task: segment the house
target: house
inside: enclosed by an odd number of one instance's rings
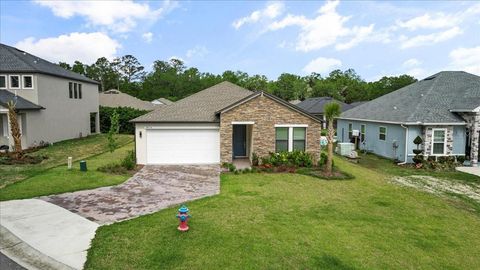
[[[309,98],[295,105],[320,119],[324,119],[323,128],[327,128],[327,123],[324,114],[324,106],[331,102],[335,102],[341,105],[341,111],[343,112],[351,108],[352,108],[352,106],[343,102],[333,99],[335,98],[329,97],[315,97],[313,98]]]
[[[356,107],[365,103],[369,101],[358,101],[356,102],[349,103],[349,104],[351,108]]]
[[[350,141],[354,130],[358,130],[360,134],[360,148],[368,150],[378,155],[404,162],[412,162],[413,155],[412,150],[417,148],[413,141],[419,135],[423,140],[421,147],[424,151],[424,156],[466,156],[474,164],[478,164],[480,136],[480,77],[469,73],[458,71],[444,71],[431,76],[342,113],[338,120],[337,129],[337,136],[342,142]]]
[[[165,98],[160,98],[156,99],[150,102],[157,105],[169,105],[173,103],[173,101],[171,101]]]
[[[142,110],[146,110],[150,111],[155,109],[158,106],[150,102],[141,100],[115,89],[111,89],[104,92],[99,93],[99,102],[100,106],[116,108],[119,107],[129,107],[135,109]]]
[[[0,43],[0,145],[13,146],[13,139],[10,134],[7,103],[13,100],[16,104],[17,114],[22,136],[22,147],[27,148],[43,142],[55,142],[90,135],[99,131],[98,82],[85,77],[81,75],[64,69],[59,66],[28,53]]]
[[[320,131],[321,121],[295,106],[273,95],[263,92],[252,92],[229,82],[222,82],[178,101],[132,120],[135,124],[135,136],[137,163],[142,164],[199,164],[231,162],[237,159],[251,160],[254,152],[259,156],[266,156],[271,152],[300,150],[312,153],[316,161],[320,155]]]

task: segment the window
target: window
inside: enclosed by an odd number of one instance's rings
[[[73,84],[74,88],[73,86],[74,90],[74,98],[77,99],[78,97],[77,87],[77,83],[75,83]]]
[[[276,147],[275,151],[277,152],[288,151],[289,135],[289,128],[287,127],[277,127],[276,130]]]
[[[379,140],[381,140],[385,141],[386,139],[387,128],[385,127],[379,127]]]
[[[361,142],[365,141],[366,127],[366,125],[365,124],[361,124],[360,129],[360,140]]]
[[[72,99],[73,97],[73,83],[71,82],[69,82],[69,98]]]
[[[78,84],[78,95],[79,99],[82,99],[82,85],[80,84]]]
[[[6,77],[8,76],[4,75],[0,75],[0,89],[4,89],[7,88],[7,79]]]
[[[306,132],[306,128],[302,127],[294,127],[293,130],[293,150],[304,151],[305,151],[305,144]]]
[[[10,88],[20,88],[20,76],[18,75],[10,75]]]
[[[26,89],[33,89],[33,76],[29,75],[24,75],[22,76],[23,80],[23,88]]]
[[[432,144],[432,155],[443,155],[445,154],[446,136],[446,129],[433,129],[433,132],[432,137],[433,135]]]
[[[353,136],[353,125],[354,124],[350,123],[348,125],[348,137],[350,140]]]

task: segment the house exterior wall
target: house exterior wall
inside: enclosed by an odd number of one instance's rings
[[[0,88],[2,90],[7,90],[13,93],[15,93],[19,96],[28,100],[36,104],[38,104],[38,74],[26,73],[0,73],[0,75],[5,75],[6,77],[7,83],[7,87],[5,88]],[[20,88],[16,89],[11,88],[10,85],[10,81],[9,76],[12,75],[16,75],[20,76]],[[33,82],[33,88],[24,88],[22,75],[23,76],[32,76]]]
[[[99,132],[99,117],[98,86],[94,84],[66,79],[42,74],[36,74],[36,84],[37,102],[29,98],[29,100],[45,108],[44,110],[25,111],[26,130],[24,134],[26,142],[24,147],[30,147],[42,141],[53,143],[54,142],[86,136],[91,134],[90,121],[90,113],[96,113],[96,131]],[[76,82],[82,84],[82,99],[69,99],[69,82]],[[22,91],[17,91],[18,94],[24,94],[23,97],[28,99],[28,96]]]
[[[240,122],[251,121],[255,123],[251,127],[251,153],[256,153],[259,157],[266,156],[271,152],[275,152],[275,125],[294,125],[298,124],[309,125],[306,129],[306,152],[313,154],[316,163],[320,154],[320,141],[321,123],[310,118],[275,101],[268,97],[261,95],[220,115],[220,140],[221,162],[232,162],[233,149],[232,148],[232,136],[233,126],[232,122]]]
[[[470,159],[473,165],[478,165],[479,161],[480,137],[480,112],[475,112],[470,113],[460,113],[460,116],[466,120],[467,124],[466,128],[470,129],[469,130],[470,136],[470,144],[471,148]]]
[[[360,149],[365,149],[383,157],[391,159],[397,159],[403,162],[405,159],[405,143],[406,129],[399,125],[362,121],[354,121],[341,119],[337,119],[337,140],[341,142],[350,142],[348,135],[349,122],[353,124],[353,130],[360,130],[360,126],[365,123],[366,127],[365,138],[365,145],[360,144]],[[379,127],[386,127],[387,129],[385,141],[379,139]],[[395,140],[399,148],[394,151],[393,144]],[[411,149],[409,149],[410,153]]]

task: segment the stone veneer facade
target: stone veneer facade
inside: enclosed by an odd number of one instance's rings
[[[469,129],[470,133],[471,146],[470,157],[472,164],[477,165],[479,160],[478,159],[480,148],[480,112],[476,112],[478,113],[461,113],[462,118],[467,122],[467,128]]]
[[[316,163],[320,155],[320,147],[321,123],[270,98],[264,95],[260,95],[221,114],[220,117],[220,140],[221,162],[232,162],[233,154],[232,140],[233,136],[233,126],[232,122],[243,122],[250,121],[255,123],[251,127],[251,146],[250,153],[255,153],[260,157],[266,156],[271,152],[275,152],[275,125],[280,124],[305,124],[309,126],[306,129],[306,151],[312,154]]]
[[[453,152],[453,126],[425,126],[423,129],[423,141],[424,139],[423,145],[424,155],[427,157],[431,155],[432,147],[433,133],[433,129],[446,129],[446,139],[447,137],[446,144],[446,155],[451,155]]]

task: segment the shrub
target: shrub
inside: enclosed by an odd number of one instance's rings
[[[231,163],[225,162],[223,164],[222,162],[222,167],[227,169],[231,172],[235,172],[236,170],[236,166]]]
[[[416,155],[418,155],[422,153],[424,151],[420,149],[413,149],[413,153]]]
[[[457,162],[463,164],[465,162],[466,158],[465,156],[457,156]]]
[[[328,156],[326,153],[322,152],[320,156],[320,158],[318,162],[318,166],[320,167],[324,166],[327,162]]]
[[[111,174],[127,174],[128,172],[128,170],[120,164],[119,164],[111,163],[113,164],[108,164],[97,168],[98,171]]]
[[[276,167],[281,166],[304,167],[312,167],[313,163],[311,154],[303,151],[295,151],[291,152],[270,153],[268,157],[261,157],[262,165],[272,165]]]
[[[253,153],[252,156],[252,165],[254,166],[258,166],[259,164],[259,156],[255,153]]]
[[[131,120],[149,112],[145,110],[139,110],[128,107],[120,107],[116,108],[106,107],[100,106],[99,112],[100,120],[100,130],[102,133],[106,133],[109,131],[111,123],[111,116],[115,110],[118,114],[119,124],[118,132],[121,134],[134,134],[135,129],[134,124],[129,122]]]
[[[322,129],[321,132],[321,136],[327,136],[328,134],[328,130],[326,129]]]
[[[134,169],[136,165],[136,161],[135,152],[132,150],[128,152],[127,156],[123,159],[121,164],[122,166],[123,167],[128,170],[132,170]]]

